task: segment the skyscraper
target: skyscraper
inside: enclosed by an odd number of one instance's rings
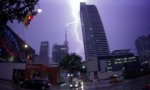
[[[149,57],[150,59],[150,35],[146,36],[141,36],[136,39],[135,44],[139,55],[142,60],[142,62],[147,61],[147,60],[150,61]]]
[[[48,41],[42,41],[40,47],[40,56],[48,56],[49,49],[49,45]]]
[[[33,63],[36,64],[40,64],[47,65],[48,66],[50,61],[49,54],[48,56],[49,52],[48,54],[49,50],[49,42],[47,41],[42,41],[40,47],[40,55],[35,55],[35,57]]]
[[[88,60],[91,58],[99,56],[104,56],[109,54],[109,49],[107,40],[103,26],[100,16],[97,9],[95,5],[87,5],[84,3],[80,3],[80,13],[81,23],[83,36],[84,46],[85,55],[85,59]]]
[[[53,47],[52,53],[52,57],[54,62],[57,63],[68,54],[69,46],[68,48],[67,34],[65,30],[65,38],[64,45],[59,45],[55,44]]]

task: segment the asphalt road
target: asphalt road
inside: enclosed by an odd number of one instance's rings
[[[105,86],[101,85],[96,85],[92,87],[87,88],[86,90],[145,90],[146,85],[149,84],[150,84],[150,74],[149,76],[141,77],[131,80],[127,80],[127,81],[121,83],[109,85],[103,85]]]
[[[144,90],[144,87],[149,83],[150,85],[150,75],[148,76],[142,77],[131,80],[128,80],[124,82],[116,84],[96,83],[91,83],[93,82],[86,84],[86,82],[83,88],[85,89],[79,89],[82,90]],[[25,89],[18,87],[20,86],[15,85],[11,82],[10,81],[0,80],[0,90],[32,90],[30,89]],[[50,90],[71,90],[67,87],[65,87],[61,88],[57,86],[51,86],[51,89],[47,89]],[[77,89],[72,89],[75,90],[79,90]]]

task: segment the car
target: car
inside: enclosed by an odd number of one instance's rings
[[[118,76],[117,75],[113,75],[111,76],[110,77],[110,83],[117,83],[118,81]]]
[[[116,83],[123,82],[124,79],[123,76],[113,75],[111,76],[110,77],[110,83]]]
[[[82,86],[81,82],[73,82],[69,84],[69,87],[72,88],[80,88]]]
[[[19,86],[23,88],[37,89],[45,90],[49,88],[50,88],[50,84],[48,80],[27,80],[20,82],[20,85]]]

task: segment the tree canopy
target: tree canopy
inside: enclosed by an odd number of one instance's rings
[[[22,21],[23,17],[24,19],[26,15],[29,11],[32,12],[34,11],[35,5],[37,5],[37,4],[39,0],[0,0],[0,26],[2,26],[6,25],[8,21],[13,22],[13,20],[18,20],[18,22]]]
[[[70,54],[69,54],[61,60],[60,61],[58,65],[58,66],[61,70],[65,70],[71,73],[74,73],[79,71],[80,72],[84,70],[82,70],[83,68],[82,67],[83,65],[81,61],[83,59],[78,55],[77,55],[74,53]]]

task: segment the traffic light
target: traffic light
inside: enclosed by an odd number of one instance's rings
[[[32,12],[28,12],[26,16],[23,20],[23,23],[26,28],[27,28],[33,18],[34,14],[33,16]]]

